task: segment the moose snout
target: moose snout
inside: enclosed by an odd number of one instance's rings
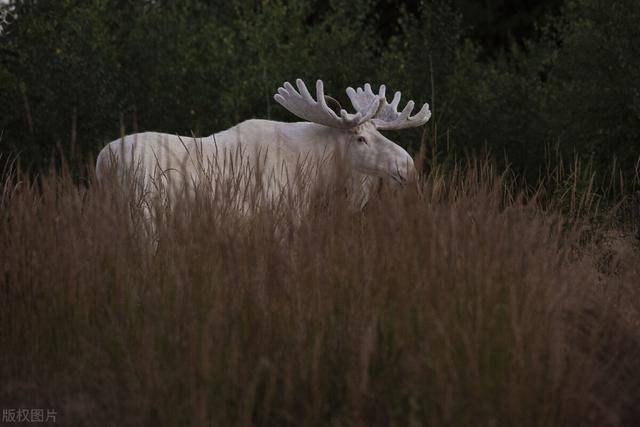
[[[400,162],[396,162],[392,165],[390,175],[393,181],[401,185],[404,185],[415,178],[415,169],[413,159],[407,154],[407,158]]]
[[[404,186],[410,179],[409,174],[406,172],[398,169],[389,174],[390,177],[393,182],[402,186]]]

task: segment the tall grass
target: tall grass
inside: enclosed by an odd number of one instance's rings
[[[68,174],[51,171],[35,180],[16,173],[6,174],[2,189],[0,231],[0,400],[2,408],[39,407],[57,408],[60,423],[82,425],[555,425],[632,425],[638,415],[640,344],[637,333],[640,258],[622,232],[611,249],[582,240],[584,223],[544,203],[543,185],[533,195],[519,190],[509,172],[499,173],[484,159],[450,170],[434,167],[418,185],[398,192],[383,188],[361,213],[348,210],[340,193],[324,194],[285,234],[281,231],[292,215],[286,205],[242,217],[220,207],[224,201],[201,194],[171,211],[157,225],[158,245],[153,245],[143,236],[140,211],[116,190],[106,186],[74,184]],[[593,192],[574,191],[570,209],[590,209]]]

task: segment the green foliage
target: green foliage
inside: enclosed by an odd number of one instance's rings
[[[560,16],[541,21],[542,10],[553,10],[556,3],[532,10],[529,20],[514,12],[500,31],[509,35],[507,28],[531,27],[534,16],[541,24],[530,39],[517,38],[507,51],[496,48],[487,60],[488,22],[495,22],[507,9],[501,1],[481,14],[467,2],[458,2],[459,10],[443,0],[391,3],[380,0],[368,0],[226,1],[182,0],[178,2],[119,0],[58,1],[16,0],[3,8],[13,13],[0,34],[0,127],[3,132],[0,152],[20,152],[22,161],[41,166],[50,162],[54,153],[81,160],[124,132],[148,130],[206,135],[253,117],[287,120],[296,119],[273,101],[272,95],[282,82],[302,77],[309,81],[322,78],[330,94],[348,105],[344,88],[366,82],[387,83],[391,91],[402,90],[405,100],[430,101],[434,115],[426,131],[415,129],[392,134],[392,138],[415,153],[424,137],[436,149],[429,151],[428,162],[440,157],[457,158],[475,150],[487,150],[533,183],[545,166],[547,147],[557,146],[565,160],[576,154],[593,160],[596,184],[610,174],[609,166],[615,157],[630,191],[637,176],[637,162],[640,151],[640,88],[635,82],[640,81],[640,6],[633,0],[571,0]],[[477,35],[476,41],[464,35]]]
[[[456,0],[455,3],[463,15],[463,23],[468,32],[469,36],[478,42],[482,49],[482,56],[487,59],[496,57],[508,50],[513,42],[522,43],[533,34],[536,34],[538,25],[550,14],[558,14],[564,2],[563,0],[538,0],[534,1],[526,0]]]
[[[575,146],[578,151],[592,155],[600,170],[617,158],[625,170],[631,173],[640,153],[640,60],[640,3],[630,0],[617,0],[607,3],[593,0],[570,1],[564,19],[559,23],[560,35],[560,47],[552,51],[548,101],[546,106],[552,133],[564,148]]]
[[[416,16],[405,9],[398,11],[397,32],[385,37],[378,30],[381,18],[374,0],[334,0],[326,7],[310,0],[291,2],[209,2],[186,0],[177,3],[93,0],[85,2],[18,1],[11,4],[18,18],[5,28],[2,39],[8,49],[3,51],[0,90],[12,106],[4,109],[1,127],[5,130],[2,151],[20,150],[23,158],[41,165],[48,162],[51,154],[58,150],[67,155],[74,150],[74,132],[80,153],[91,153],[119,135],[121,126],[128,132],[149,129],[172,132],[208,134],[252,117],[292,120],[291,115],[275,104],[271,96],[283,81],[301,77],[311,80],[322,78],[333,95],[345,103],[344,88],[367,81],[388,83],[392,89],[420,99],[430,99],[433,86],[430,73],[434,69],[436,86],[444,85],[451,70],[460,34],[457,14],[445,4],[423,4]],[[417,147],[416,131],[405,136]]]
[[[55,147],[63,148],[66,155],[71,149],[71,128],[75,120],[78,135],[89,135],[93,137],[104,130],[118,113],[118,108],[113,108],[118,94],[113,91],[115,76],[109,70],[114,67],[116,53],[109,43],[111,36],[108,23],[102,18],[107,10],[106,2],[95,0],[82,7],[77,7],[73,1],[55,2],[24,2],[15,5],[18,19],[6,27],[3,36],[7,46],[2,62],[13,78],[1,82],[0,92],[10,101],[5,104],[1,126],[6,129],[6,142],[21,151],[26,159],[46,161]]]
[[[596,187],[606,186],[612,162],[617,162],[628,191],[638,186],[638,163],[640,151],[640,87],[635,82],[640,81],[640,31],[637,24],[640,20],[640,4],[632,1],[618,0],[606,3],[596,0],[575,0],[568,3],[561,18],[551,20],[541,31],[541,39],[527,41],[524,48],[514,44],[509,52],[488,63],[474,61],[480,54],[476,47],[467,43],[458,52],[475,49],[475,53],[460,56],[459,66],[452,75],[450,99],[458,102],[453,121],[446,123],[453,128],[457,139],[465,143],[485,145],[497,157],[506,157],[516,171],[533,182],[545,165],[545,154],[550,147],[557,147],[563,159],[571,161],[575,155],[592,160]]]

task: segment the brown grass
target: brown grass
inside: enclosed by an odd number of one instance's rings
[[[498,175],[489,162],[478,160],[451,171],[433,169],[416,190],[382,191],[361,213],[348,212],[341,197],[331,193],[305,213],[298,227],[286,227],[292,214],[283,206],[241,218],[220,207],[221,200],[202,195],[166,215],[166,220],[156,224],[157,248],[143,235],[139,211],[113,188],[75,185],[66,173],[50,172],[35,180],[16,174],[6,175],[0,193],[0,403],[3,408],[56,408],[59,423],[70,425],[459,425],[515,426],[632,425],[638,420],[640,343],[637,331],[640,258],[625,228],[589,221],[593,190],[578,191],[577,183],[564,194],[542,188],[529,195],[518,191],[508,172]],[[566,200],[577,215],[560,213]],[[568,174],[557,182],[572,182]]]

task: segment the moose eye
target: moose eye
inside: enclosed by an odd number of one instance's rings
[[[367,144],[367,142],[366,138],[362,136],[358,136],[357,141],[358,143]]]

